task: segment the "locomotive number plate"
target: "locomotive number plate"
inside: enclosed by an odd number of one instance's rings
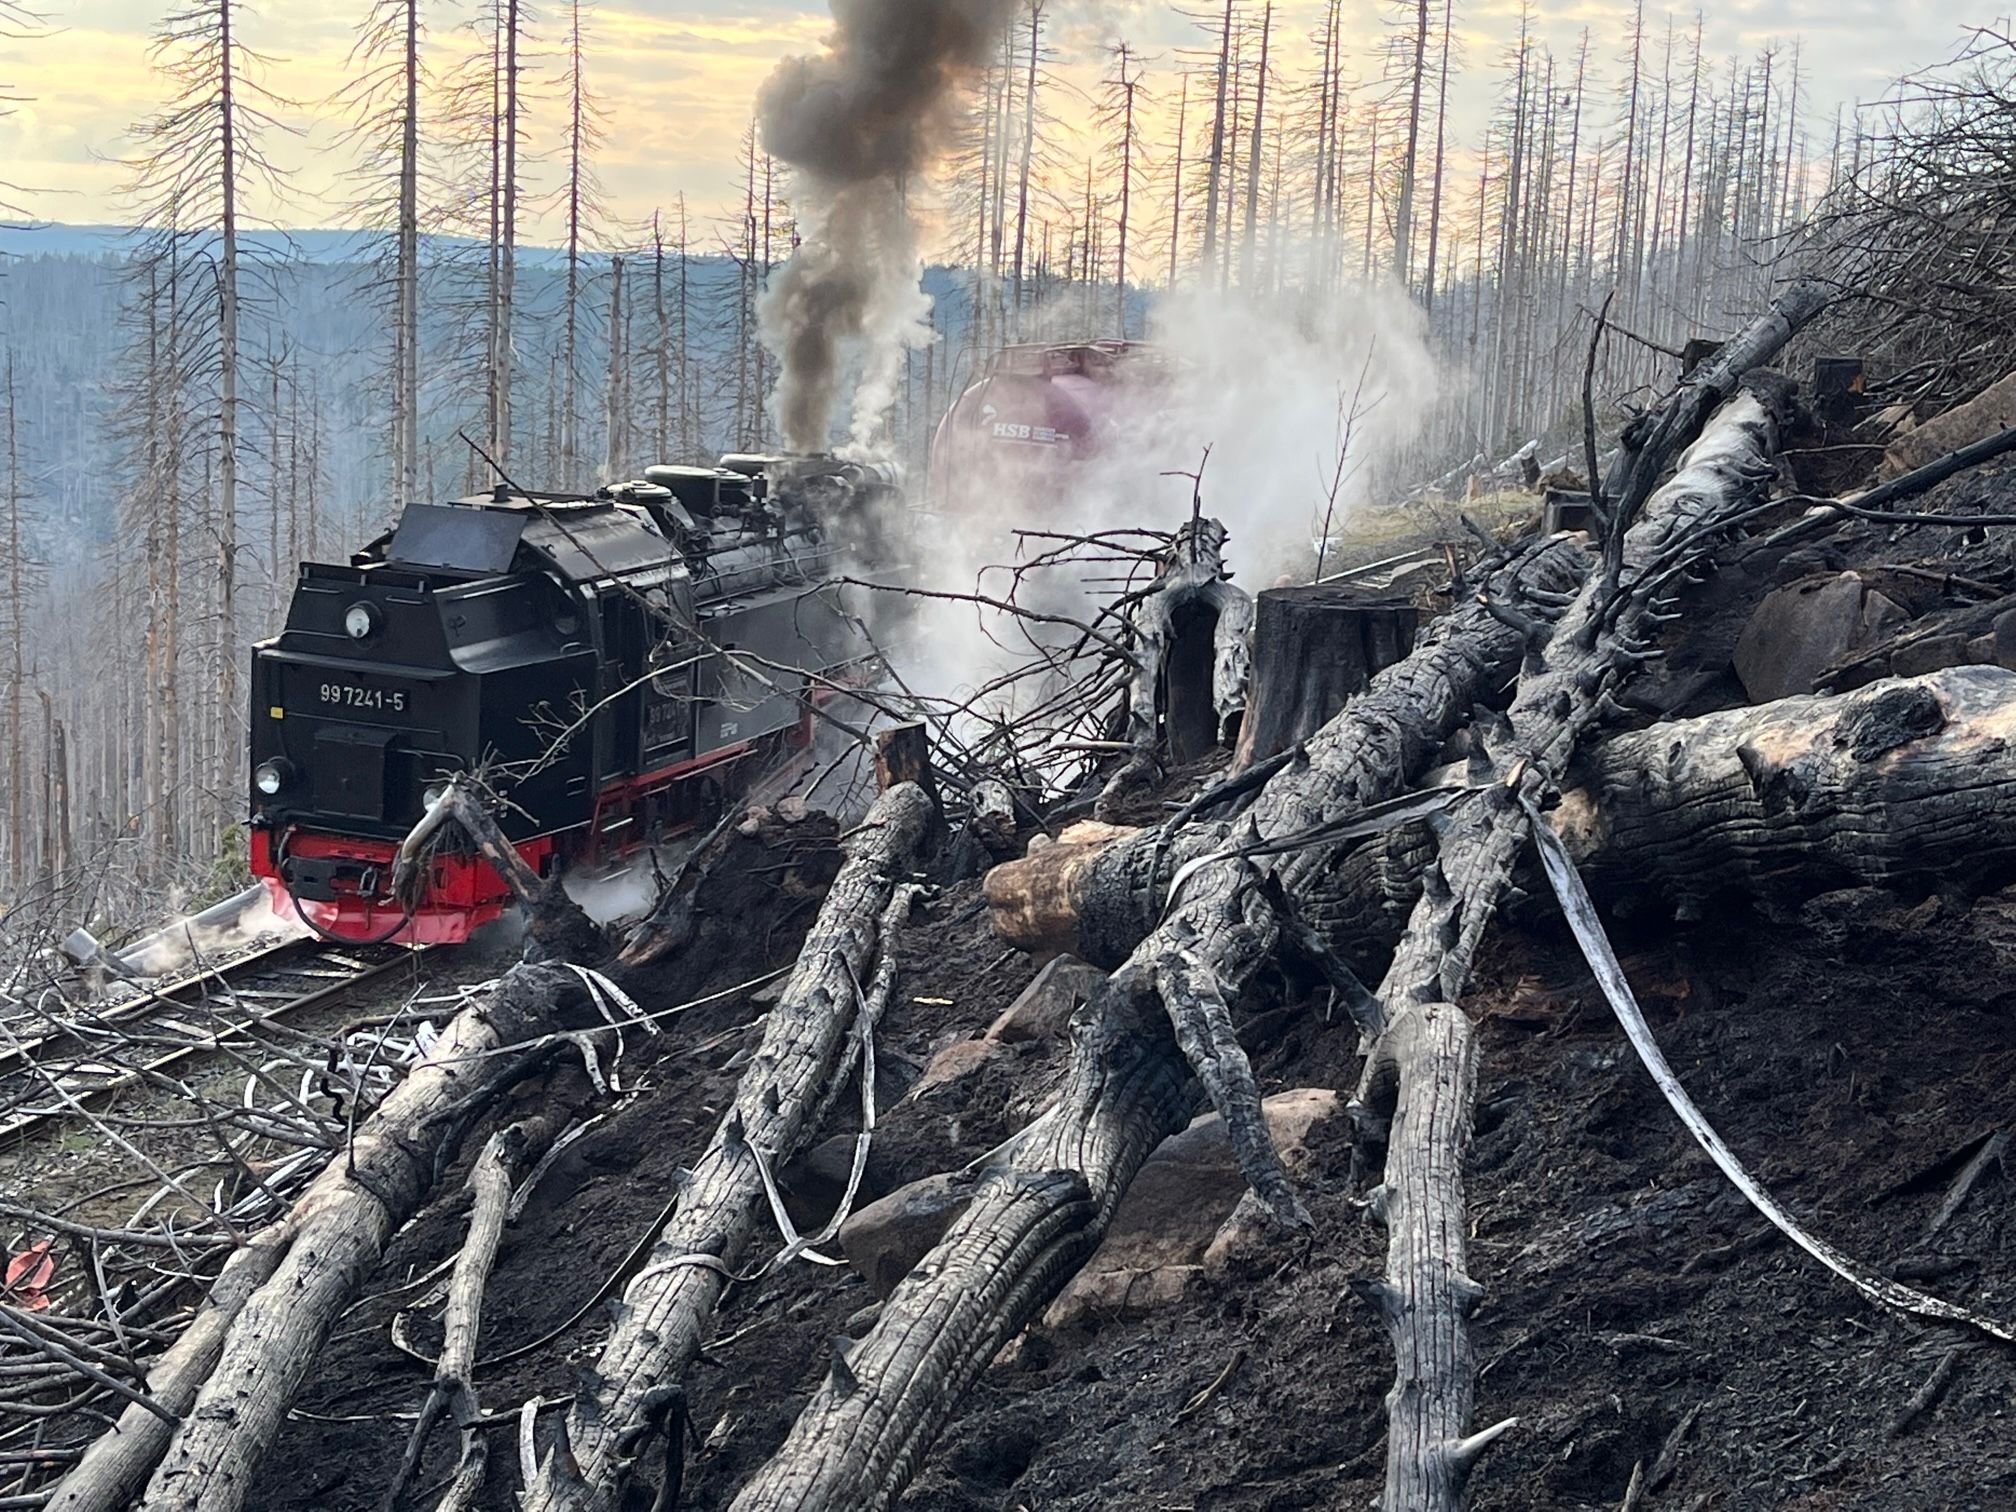
[[[320,705],[325,709],[375,713],[405,714],[408,710],[410,701],[408,693],[402,690],[371,687],[348,682],[324,680],[317,684]]]

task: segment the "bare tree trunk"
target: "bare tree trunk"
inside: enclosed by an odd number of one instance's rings
[[[1412,50],[1406,141],[1400,169],[1394,236],[1394,271],[1396,280],[1403,289],[1411,289],[1414,201],[1431,0],[1417,0]]]
[[[605,476],[610,482],[619,479],[628,463],[630,446],[626,432],[628,411],[626,329],[623,298],[624,260],[620,255],[611,259],[608,364],[605,388],[606,424],[606,447]]]
[[[217,687],[219,720],[238,728],[238,673],[239,639],[236,611],[238,501],[239,265],[237,190],[240,171],[232,21],[236,0],[217,0],[221,42],[219,53],[219,178],[221,233],[216,274],[218,282],[218,462],[219,476],[217,566],[218,648]],[[206,773],[206,781],[231,791],[237,764],[235,757]],[[226,814],[211,815],[221,823]]]
[[[583,68],[580,0],[573,0],[570,7],[568,179],[566,193],[567,234],[563,313],[563,341],[560,393],[559,454],[558,463],[561,486],[572,488],[581,485],[583,468],[578,397],[579,360],[578,347],[583,215],[584,127]]]
[[[1436,112],[1436,134],[1424,290],[1424,308],[1432,314],[1436,294],[1444,183],[1444,163],[1451,42],[1453,27],[1453,0],[1444,0]]]
[[[1177,281],[1181,240],[1183,175],[1185,157],[1189,74],[1185,72],[1182,81],[1173,165],[1170,238],[1167,283],[1173,289]]]
[[[1023,127],[1017,193],[1016,224],[1013,255],[1013,314],[1015,334],[1019,340],[1024,298],[1025,258],[1028,240],[1029,205],[1037,122],[1037,88],[1042,26],[1047,0],[1027,0],[1029,36],[1023,106]]]
[[[1248,159],[1249,166],[1242,247],[1241,286],[1250,288],[1253,281],[1261,176],[1260,163],[1263,143],[1268,72],[1270,63],[1271,30],[1273,3],[1269,0],[1264,13],[1254,113]]]
[[[400,502],[413,500],[419,493],[419,380],[418,376],[419,316],[419,0],[404,0],[403,100],[400,130],[400,171],[397,210],[396,285],[394,355],[394,490]]]
[[[1220,46],[1216,70],[1216,91],[1206,192],[1206,218],[1201,259],[1208,270],[1215,262],[1218,242],[1221,186],[1224,178],[1228,93],[1231,64],[1235,0],[1226,0],[1221,30]]]
[[[498,279],[493,360],[493,383],[496,396],[495,435],[491,438],[493,458],[508,466],[513,425],[514,327],[520,114],[519,95],[520,0],[504,0],[504,60],[501,180],[498,189],[500,207],[497,256]]]

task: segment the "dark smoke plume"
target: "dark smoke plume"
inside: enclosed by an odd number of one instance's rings
[[[763,340],[782,360],[774,405],[786,444],[794,450],[821,450],[827,443],[845,350],[859,348],[863,366],[854,401],[854,442],[872,446],[895,393],[905,350],[926,340],[929,303],[919,287],[916,233],[906,202],[906,188],[948,150],[964,113],[964,86],[990,57],[1019,0],[830,0],[836,28],[821,54],[785,59],[759,92],[758,113],[764,147],[797,173],[796,196],[805,240],[767,288],[761,312]]]

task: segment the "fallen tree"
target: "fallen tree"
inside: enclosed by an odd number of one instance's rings
[[[707,1149],[696,1163],[671,1216],[616,1309],[617,1326],[583,1380],[559,1443],[547,1453],[521,1505],[529,1512],[560,1512],[615,1507],[640,1462],[681,1453],[677,1420],[668,1424],[667,1406],[677,1399],[679,1375],[701,1350],[721,1294],[742,1263],[774,1187],[774,1173],[807,1146],[846,1080],[853,1045],[863,1046],[863,1081],[873,1082],[866,1045],[893,974],[894,937],[916,894],[907,880],[935,812],[921,786],[906,781],[886,791],[846,844],[847,857],[801,950],[797,968],[766,1022],[763,1039]],[[888,967],[873,990],[862,987],[879,955]]]
[[[381,1257],[388,1240],[434,1189],[465,1133],[502,1093],[555,1051],[552,1031],[601,1023],[586,1012],[591,992],[583,976],[561,963],[521,965],[451,1020],[433,1047],[351,1135],[341,1157],[328,1165],[287,1213],[229,1261],[197,1323],[151,1371],[175,1423],[135,1405],[93,1445],[53,1492],[49,1505],[70,1512],[118,1512],[147,1483],[139,1504],[150,1512],[235,1512],[338,1316]],[[502,872],[520,896],[536,940],[550,949],[579,949],[602,936],[557,887],[547,887],[522,866]],[[480,846],[497,844],[494,824],[458,782],[409,838],[403,859],[412,866],[448,818],[461,822]]]
[[[1385,1178],[1371,1202],[1390,1230],[1387,1275],[1371,1289],[1393,1337],[1397,1369],[1389,1404],[1386,1512],[1440,1512],[1457,1507],[1477,1455],[1512,1424],[1470,1433],[1475,1371],[1466,1322],[1484,1293],[1466,1272],[1462,1163],[1470,1138],[1471,1037],[1468,1019],[1454,1005],[1526,841],[1529,807],[1554,793],[1581,741],[1604,717],[1610,692],[1650,650],[1657,626],[1673,610],[1675,566],[1703,557],[1719,526],[1753,507],[1768,490],[1779,426],[1767,407],[1747,391],[1725,404],[1629,533],[1614,530],[1605,574],[1592,578],[1522,679],[1499,738],[1480,761],[1496,779],[1450,812],[1412,914],[1377,993],[1376,1027],[1355,1110],[1368,1143],[1388,1149]],[[1629,499],[1619,499],[1612,527],[1628,515]]]

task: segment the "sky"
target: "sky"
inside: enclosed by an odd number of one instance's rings
[[[612,219],[636,227],[684,194],[696,217],[715,217],[738,197],[737,153],[756,89],[777,59],[816,48],[829,23],[825,10],[784,0],[592,0],[588,74],[608,121],[597,161]],[[0,184],[24,186],[0,198],[50,221],[119,223],[132,218],[121,192],[133,123],[159,107],[166,89],[150,57],[150,32],[164,12],[189,0],[26,0],[45,15],[41,36],[14,36],[0,19],[0,93],[16,100],[0,122]],[[1810,129],[1823,154],[1836,107],[1880,97],[1899,74],[1950,57],[1970,23],[1988,21],[1995,12],[1968,0],[1718,0],[1709,9],[1705,49],[1712,56],[1798,42],[1811,102]],[[276,226],[328,226],[343,221],[341,124],[326,101],[354,71],[349,50],[370,0],[248,0],[239,26],[245,41],[263,57],[258,80],[279,98],[267,149],[292,175],[286,199],[257,198],[253,217]],[[1171,109],[1184,49],[1199,46],[1204,34],[1172,5],[1156,0],[1049,0],[1059,81],[1090,88],[1104,47],[1123,36],[1151,58],[1150,81]],[[1481,137],[1497,84],[1496,64],[1519,28],[1522,0],[1457,0],[1460,69],[1451,85],[1451,128],[1459,145]],[[1588,26],[1598,68],[1614,69],[1631,16],[1627,0],[1533,0],[1533,24],[1540,38],[1568,58]],[[1290,83],[1313,66],[1309,44],[1324,0],[1278,0],[1275,56]],[[1393,5],[1348,0],[1359,77],[1373,76]],[[546,160],[533,170],[534,187],[554,182],[563,123],[557,87],[548,82],[529,127]],[[458,24],[474,6],[436,0],[428,6],[431,57],[441,69],[469,42]],[[565,13],[559,0],[547,0],[534,67],[556,74]],[[1668,11],[1647,0],[1646,27],[1656,46],[1670,16],[1678,33],[1692,30],[1693,9]],[[544,201],[534,207],[528,237],[551,239],[560,227],[556,208]],[[1083,120],[1087,107],[1058,91],[1063,116]],[[1214,0],[1190,0],[1192,9],[1215,9]]]

